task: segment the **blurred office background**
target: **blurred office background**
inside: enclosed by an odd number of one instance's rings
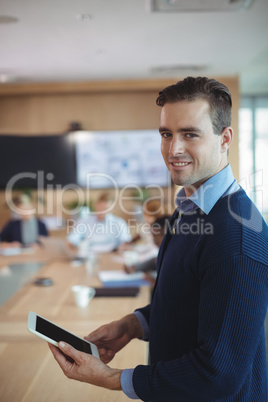
[[[68,180],[75,181],[73,151],[61,138],[70,138],[71,133],[83,130],[96,136],[99,131],[116,135],[124,131],[130,135],[139,131],[158,130],[160,108],[154,103],[160,89],[190,75],[199,75],[217,78],[229,87],[233,98],[233,126],[235,133],[229,159],[235,176],[262,212],[264,218],[268,221],[268,34],[268,0],[38,0],[0,0],[0,141],[6,141],[2,148],[0,176],[0,228],[9,219],[9,212],[6,197],[21,191],[29,191],[38,207],[38,213],[45,219],[51,234],[55,236],[67,236],[64,224],[70,210],[79,203],[77,192],[68,187]],[[26,163],[43,163],[46,181],[37,188],[36,181],[32,180],[32,185],[21,185],[11,194],[6,190],[7,176],[13,168],[20,169],[17,164],[22,155],[28,171],[37,175]],[[134,188],[128,188],[129,199],[124,199],[123,210],[117,202],[113,212],[128,220],[135,208]],[[149,189],[151,194],[163,197],[172,207],[175,189],[161,180],[162,194],[159,188]],[[141,163],[126,157],[123,165],[135,169]],[[94,188],[89,196],[96,199],[103,188]],[[145,193],[143,185],[149,182],[140,181],[142,192],[138,194],[141,202]],[[31,147],[23,148],[21,140],[31,140]],[[119,150],[110,141],[110,155]],[[118,168],[117,161],[113,160],[113,169]],[[144,148],[144,141],[140,140],[140,149]],[[86,189],[81,185],[81,192],[85,193]],[[131,149],[126,147],[126,156]],[[53,183],[51,174],[56,176]],[[111,187],[108,191],[116,193]]]
[[[12,147],[17,153],[22,152],[16,137],[55,137],[80,129],[96,133],[103,131],[111,133],[138,130],[157,130],[160,110],[154,103],[160,89],[188,75],[202,75],[218,78],[228,86],[233,96],[233,123],[235,137],[230,154],[230,160],[235,176],[258,206],[267,221],[268,207],[268,173],[266,157],[268,146],[268,4],[267,0],[100,0],[96,1],[46,0],[2,0],[0,10],[0,135],[12,137]],[[42,192],[43,207],[38,208],[45,215],[55,215],[58,211],[56,204],[63,200],[48,180]],[[5,186],[2,179],[2,188],[0,192],[0,226],[6,221],[8,214],[5,197]],[[64,205],[68,209],[77,196],[74,191],[63,191]],[[70,169],[71,159],[66,157],[65,162],[59,159],[63,173]],[[31,189],[36,200],[40,203],[40,193],[36,196],[36,189]],[[96,198],[100,189],[96,189],[91,194]],[[165,185],[165,197],[169,196]],[[4,175],[2,167],[0,177]],[[118,215],[123,212],[117,209]]]

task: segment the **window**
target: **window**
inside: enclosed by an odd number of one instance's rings
[[[249,196],[257,206],[263,215],[267,223],[268,219],[268,97],[246,97],[242,99],[241,106],[239,113],[239,158],[240,184],[245,190]]]

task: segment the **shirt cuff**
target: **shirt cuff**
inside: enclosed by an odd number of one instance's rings
[[[147,321],[142,313],[138,311],[135,311],[133,314],[135,315],[139,322],[141,326],[143,331],[143,335],[140,339],[144,340],[148,340],[149,338],[149,326]]]
[[[120,379],[122,389],[125,394],[126,395],[131,399],[140,399],[135,392],[133,385],[133,375],[134,369],[126,369],[122,371]]]

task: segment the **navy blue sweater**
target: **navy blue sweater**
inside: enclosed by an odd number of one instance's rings
[[[5,226],[0,234],[0,241],[5,242],[19,242],[23,244],[21,228],[21,220],[10,220]],[[48,236],[48,232],[46,227],[44,223],[39,220],[37,221],[38,225],[38,235],[41,236]]]
[[[189,215],[183,215],[178,228],[178,234],[173,235],[167,234],[161,247],[158,260],[158,278],[152,300],[151,305],[139,310],[147,319],[150,329],[150,365],[136,367],[133,376],[133,383],[136,394],[144,401],[184,401],[267,402],[267,381],[264,324],[268,299],[268,230],[259,213],[242,189],[236,193],[219,200],[207,216],[200,209]]]

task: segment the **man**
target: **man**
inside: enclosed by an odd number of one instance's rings
[[[95,206],[95,212],[89,214],[88,218],[79,219],[74,226],[72,231],[68,236],[67,240],[69,245],[80,248],[80,257],[86,257],[89,250],[99,252],[109,252],[115,249],[120,245],[131,240],[131,236],[128,229],[127,223],[121,218],[109,213],[107,213],[109,208],[109,197],[107,193],[103,193],[97,200]]]
[[[268,230],[258,211],[235,181],[227,159],[227,153],[233,137],[233,131],[231,127],[231,97],[227,88],[219,82],[201,77],[190,77],[162,90],[156,102],[161,106],[160,131],[162,138],[162,155],[175,183],[184,186],[177,198],[178,207],[171,222],[171,232],[166,234],[160,249],[158,260],[158,276],[151,304],[117,321],[104,326],[93,332],[86,338],[98,346],[102,362],[108,363],[118,351],[134,338],[148,339],[150,346],[150,364],[137,366],[134,370],[120,370],[112,369],[96,359],[78,352],[68,345],[59,349],[75,360],[71,364],[56,347],[51,347],[56,359],[67,376],[73,378],[111,389],[122,389],[131,399],[139,398],[145,401],[232,401],[267,402],[267,382],[264,327],[268,296],[268,259],[267,254]]]

